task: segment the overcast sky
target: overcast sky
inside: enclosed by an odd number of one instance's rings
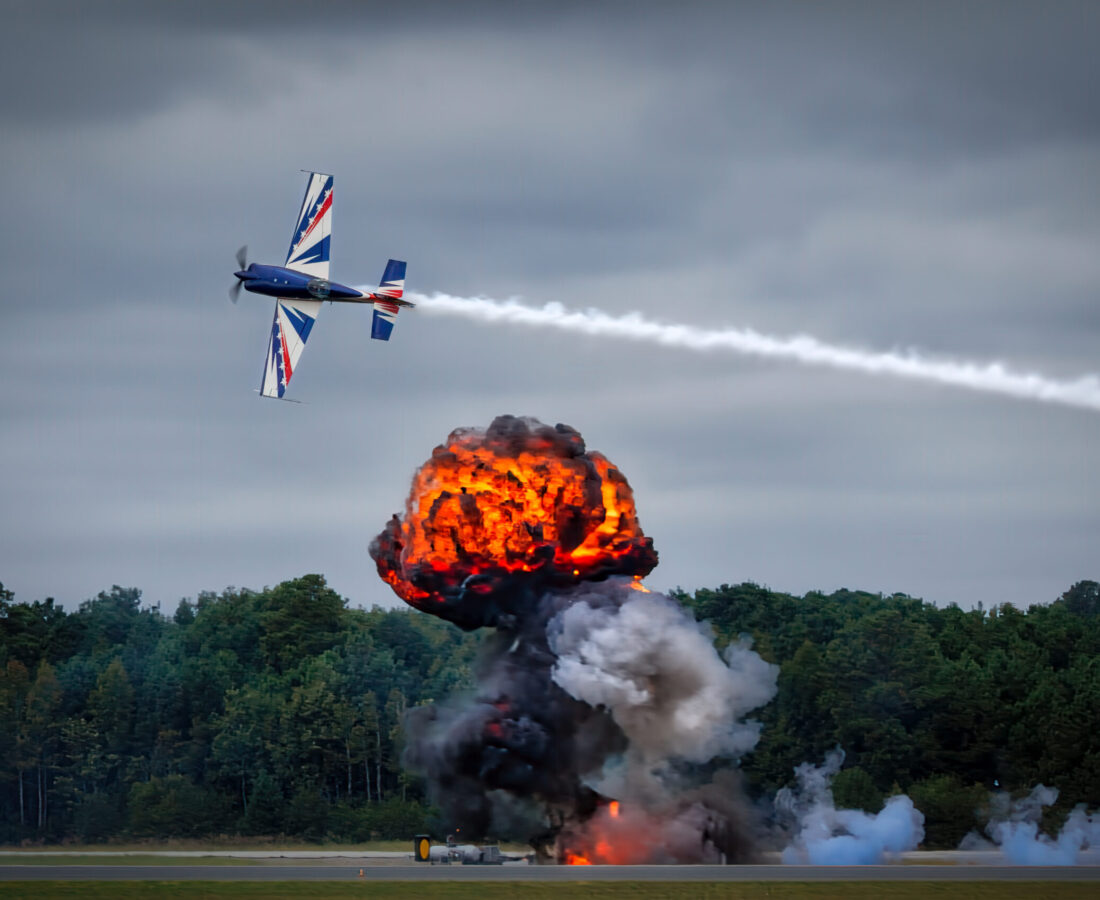
[[[389,256],[408,259],[408,289],[593,307],[704,327],[747,327],[873,350],[913,347],[930,356],[1006,364],[1064,380],[1100,371],[1100,140],[1095,3],[681,4],[323,4],[272,5],[9,3],[0,40],[0,181],[7,211],[0,255],[5,326],[0,331],[0,580],[24,602],[53,596],[70,608],[114,584],[137,587],[169,613],[183,597],[232,585],[255,588],[316,571],[354,605],[394,604],[365,548],[405,498],[412,473],[449,431],[511,413],[571,424],[624,471],[662,559],[649,584],[692,589],[750,580],[792,593],[841,588],[907,593],[943,605],[1050,602],[1080,578],[1100,579],[1100,414],[875,376],[405,312],[389,344],[369,340],[369,311],[344,305],[324,308],[289,389],[297,405],[257,398],[273,305],[250,293],[228,303],[236,247],[248,243],[252,261],[282,263],[309,168],[335,174],[332,278],[348,284],[376,283]]]

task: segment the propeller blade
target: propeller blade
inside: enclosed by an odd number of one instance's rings
[[[240,247],[236,254],[236,258],[239,270],[247,268],[247,245]]]
[[[240,280],[233,284],[229,290],[229,297],[232,303],[236,304],[238,302],[239,294],[243,284]]]

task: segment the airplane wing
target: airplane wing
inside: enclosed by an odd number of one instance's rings
[[[322,300],[296,300],[280,298],[276,301],[275,313],[269,343],[260,392],[262,396],[282,399],[287,386],[295,370],[313,325],[322,305]]]
[[[316,278],[329,279],[333,176],[322,173],[311,172],[286,261],[285,267]]]

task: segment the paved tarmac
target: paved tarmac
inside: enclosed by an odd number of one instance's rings
[[[1100,867],[943,866],[899,865],[869,866],[791,866],[769,865],[741,866],[540,866],[518,865],[493,866],[431,865],[373,866],[366,863],[362,866],[277,864],[236,866],[172,865],[0,865],[0,880],[109,881],[153,880],[158,881],[319,881],[397,881],[660,881],[664,882],[809,881],[1087,881],[1100,883]]]

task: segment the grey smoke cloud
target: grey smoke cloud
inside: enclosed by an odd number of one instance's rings
[[[1084,854],[1090,851],[1091,863],[1100,858],[1100,812],[1089,810],[1081,803],[1071,811],[1057,835],[1051,836],[1039,830],[1044,807],[1052,806],[1058,799],[1059,789],[1039,784],[1025,797],[1014,800],[1005,792],[992,795],[990,817],[985,827],[988,841],[973,831],[966,836],[960,846],[962,850],[998,849],[1006,861],[1014,865],[1038,866],[1075,865],[1084,862]]]
[[[924,815],[917,810],[908,795],[891,796],[876,815],[859,810],[836,809],[829,783],[843,764],[844,752],[839,748],[828,753],[821,767],[807,761],[796,768],[797,786],[779,790],[775,800],[776,810],[787,822],[792,833],[790,842],[782,854],[783,862],[789,864],[840,865],[864,865],[881,864],[903,852],[915,849],[924,836]]]
[[[591,607],[581,597],[551,620],[548,627],[549,645],[557,657],[552,673],[553,680],[572,696],[590,705],[605,707],[629,739],[642,764],[652,766],[676,758],[700,764],[720,755],[737,758],[755,747],[761,725],[742,717],[767,703],[775,694],[778,669],[751,650],[751,641],[729,645],[724,661],[714,648],[712,631],[661,594],[636,592],[619,606]]]

